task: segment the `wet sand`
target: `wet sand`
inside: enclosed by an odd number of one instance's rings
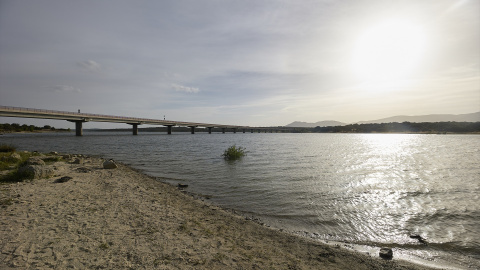
[[[0,199],[3,203],[0,209],[0,269],[223,269],[420,269],[429,268],[397,260],[385,260],[378,257],[378,253],[371,256],[335,246],[331,246],[267,227],[188,195],[172,185],[164,183],[121,164],[115,169],[103,169],[101,158],[85,158],[83,164],[55,163],[56,175],[52,178],[0,185]],[[68,175],[73,178],[62,183],[56,180]]]

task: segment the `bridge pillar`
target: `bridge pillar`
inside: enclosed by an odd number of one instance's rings
[[[208,133],[211,134],[212,130],[213,127],[208,127]]]
[[[195,126],[190,126],[191,130],[191,134],[195,134]]]
[[[167,128],[167,134],[170,134],[168,135],[172,134],[172,125],[165,125]]]
[[[132,134],[134,135],[138,135],[138,124],[129,124],[132,125]]]
[[[225,128],[222,128],[222,132],[224,135],[225,131]]]
[[[83,136],[83,132],[82,125],[83,121],[75,121],[76,136]]]

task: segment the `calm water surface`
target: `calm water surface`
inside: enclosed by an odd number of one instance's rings
[[[411,260],[422,259],[453,268],[480,269],[480,135],[317,134],[186,134],[143,133],[135,137],[129,133],[85,132],[83,137],[75,137],[72,133],[60,134],[8,134],[0,137],[0,143],[10,143],[23,150],[52,151],[97,155],[121,161],[170,183],[187,183],[191,192],[210,196],[214,203],[260,219],[267,224],[320,240],[344,241],[366,247],[388,246],[394,249],[394,254]],[[227,162],[221,156],[224,150],[234,144],[245,147],[249,153],[241,161]],[[429,242],[427,246],[408,236],[412,234],[419,234]]]

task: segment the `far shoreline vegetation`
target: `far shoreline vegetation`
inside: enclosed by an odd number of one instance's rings
[[[449,133],[458,134],[480,134],[480,122],[405,122],[399,123],[394,121],[393,123],[353,124],[342,126],[320,127],[315,127],[312,132],[321,133],[403,133],[426,134],[445,134]]]
[[[480,134],[480,122],[404,122],[400,123],[396,122],[391,123],[371,124],[350,124],[342,126],[312,127],[287,127],[283,126],[257,127],[247,128],[245,133],[249,133],[252,128],[254,133],[258,133],[258,129],[261,128],[261,133],[273,131],[280,133],[384,133],[407,134]],[[167,127],[147,127],[145,128],[139,128],[139,132],[167,132]],[[116,129],[91,129],[88,131],[111,132],[131,132],[131,128],[120,128]],[[174,127],[172,132],[190,132],[190,128],[182,127]],[[201,133],[208,132],[208,129],[197,128],[196,132]],[[221,132],[221,129],[213,128],[212,132]],[[243,133],[242,129],[238,129],[236,133]],[[229,133],[232,131],[226,131]]]
[[[248,134],[252,128],[256,134],[260,128],[262,133],[266,132],[283,133],[383,133],[406,134],[480,134],[480,122],[402,122],[358,124],[350,124],[341,126],[309,127],[287,127],[283,126],[269,127],[254,127],[245,129]],[[42,127],[31,125],[12,123],[14,124],[0,124],[0,134],[7,133],[22,133],[61,132],[71,132],[70,128],[64,129],[46,125]],[[131,132],[131,128],[103,129],[99,128],[87,129],[89,132]],[[139,132],[168,132],[166,127],[161,126],[159,127],[151,127],[139,128]],[[190,128],[184,127],[174,127],[172,132],[190,132]],[[198,128],[195,132],[208,132],[208,129]],[[214,128],[212,132],[221,132],[220,128]],[[241,133],[243,132],[240,128],[237,132]]]
[[[34,125],[27,125],[25,124],[21,125],[17,123],[11,123],[13,124],[6,123],[4,124],[0,124],[0,133],[30,133],[30,132],[34,133],[39,132],[37,133],[44,132],[67,132],[71,131],[70,128],[66,129],[60,128],[58,129],[52,126],[48,125],[44,125],[43,127],[39,127]]]

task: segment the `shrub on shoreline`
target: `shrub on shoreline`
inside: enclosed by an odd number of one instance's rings
[[[16,147],[12,145],[3,144],[1,145],[0,146],[0,152],[5,153],[11,152],[15,152],[16,151]]]
[[[33,175],[31,173],[23,171],[19,171],[19,168],[26,163],[26,161],[31,157],[36,155],[30,152],[0,152],[0,171],[9,171],[4,173],[0,176],[0,183],[19,182],[30,179],[33,179]]]
[[[246,155],[245,150],[245,148],[241,147],[237,147],[234,145],[225,150],[222,156],[227,160],[234,160],[239,159],[244,156]]]

